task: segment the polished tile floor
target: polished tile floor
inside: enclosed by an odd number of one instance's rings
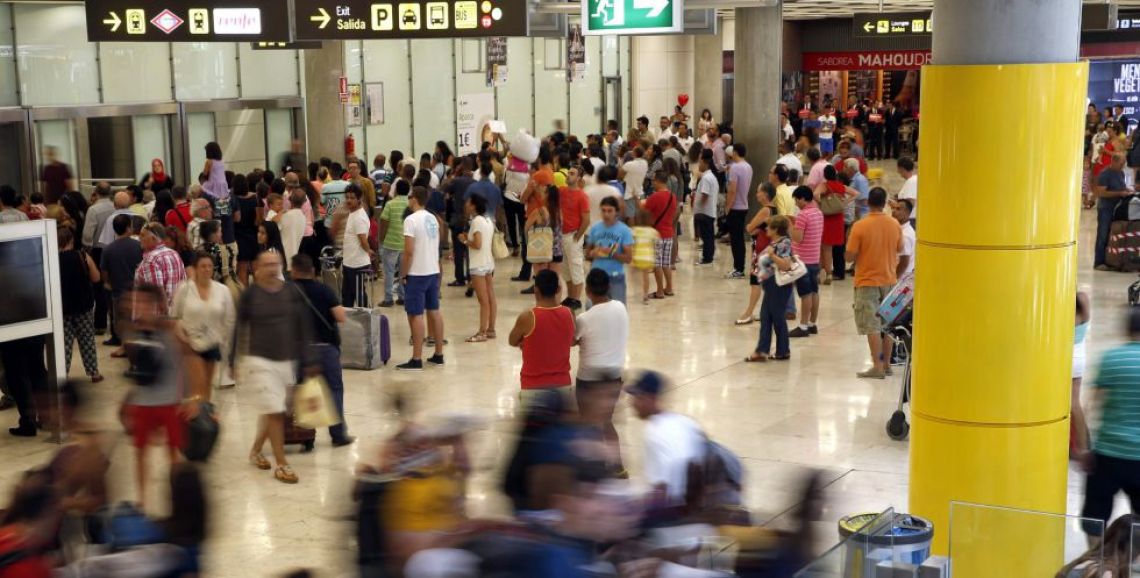
[[[694,269],[691,236],[684,237],[677,279],[677,297],[650,305],[632,304],[628,367],[661,370],[674,381],[667,403],[701,422],[711,436],[740,453],[748,468],[747,502],[761,522],[778,524],[795,503],[799,479],[814,467],[826,471],[829,502],[819,532],[830,540],[836,519],[849,512],[907,507],[908,444],[888,439],[883,426],[896,406],[900,377],[874,382],[854,378],[869,363],[864,340],[856,335],[852,318],[850,280],[823,288],[819,336],[793,342],[793,359],[787,363],[754,366],[740,361],[755,345],[758,326],[734,327],[733,322],[747,300],[748,282],[724,280],[729,255],[726,246],[718,246],[717,266]],[[520,354],[505,342],[516,315],[533,302],[517,293],[523,285],[508,281],[518,261],[501,262],[496,286],[500,299],[499,340],[480,344],[462,343],[475,329],[478,306],[458,289],[445,289],[443,308],[449,340],[446,367],[409,374],[387,368],[370,372],[346,371],[348,424],[360,441],[353,446],[334,450],[322,432],[314,453],[289,455],[302,482],[287,487],[245,463],[257,420],[241,386],[217,393],[224,433],[207,472],[213,531],[206,550],[207,575],[220,577],[275,576],[292,567],[318,568],[321,576],[349,576],[353,559],[352,525],[343,519],[351,510],[349,496],[355,464],[376,459],[379,442],[391,433],[396,420],[389,403],[394,393],[408,394],[422,417],[463,411],[488,418],[488,426],[470,437],[476,469],[468,502],[471,515],[502,515],[507,505],[497,490],[500,468],[513,441]],[[1082,215],[1079,284],[1093,296],[1094,329],[1090,334],[1090,363],[1106,348],[1122,340],[1119,319],[1126,308],[1126,289],[1133,275],[1091,271],[1091,245],[1096,216],[1086,210]],[[6,492],[20,471],[47,461],[57,447],[42,440],[15,439],[0,437],[0,487]],[[100,364],[109,380],[92,388],[98,413],[111,428],[115,411],[126,389],[121,361],[108,358],[109,348],[100,347]],[[636,484],[640,469],[641,425],[622,404],[619,419],[623,450]],[[115,447],[112,485],[116,501],[132,499],[131,451],[125,438]],[[395,361],[402,362],[409,354],[407,325],[398,310],[391,310]],[[153,476],[155,513],[163,512],[165,464],[156,450]],[[1079,510],[1081,476],[1070,476],[1070,514]],[[888,190],[896,191],[901,181],[888,167]]]

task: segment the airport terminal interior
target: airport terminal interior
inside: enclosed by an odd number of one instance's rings
[[[0,578],[193,577],[809,577],[942,578],[1140,576],[1140,360],[1140,0],[463,0],[90,0],[0,1],[0,431],[0,535]]]

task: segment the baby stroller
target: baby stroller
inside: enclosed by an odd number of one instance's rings
[[[902,276],[896,285],[879,306],[878,314],[882,320],[884,329],[894,339],[899,358],[903,360],[904,368],[897,409],[887,422],[886,431],[891,439],[899,441],[907,439],[910,430],[905,407],[910,401],[912,332],[914,285],[913,271]]]

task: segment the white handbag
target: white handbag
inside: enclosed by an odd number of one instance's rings
[[[795,282],[807,273],[807,268],[798,255],[792,256],[792,266],[786,271],[782,270],[777,266],[775,268],[777,286],[786,286]]]

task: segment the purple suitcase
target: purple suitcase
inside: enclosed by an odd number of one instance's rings
[[[381,315],[380,320],[380,355],[382,364],[387,365],[391,357],[391,339],[389,321],[387,316]]]

